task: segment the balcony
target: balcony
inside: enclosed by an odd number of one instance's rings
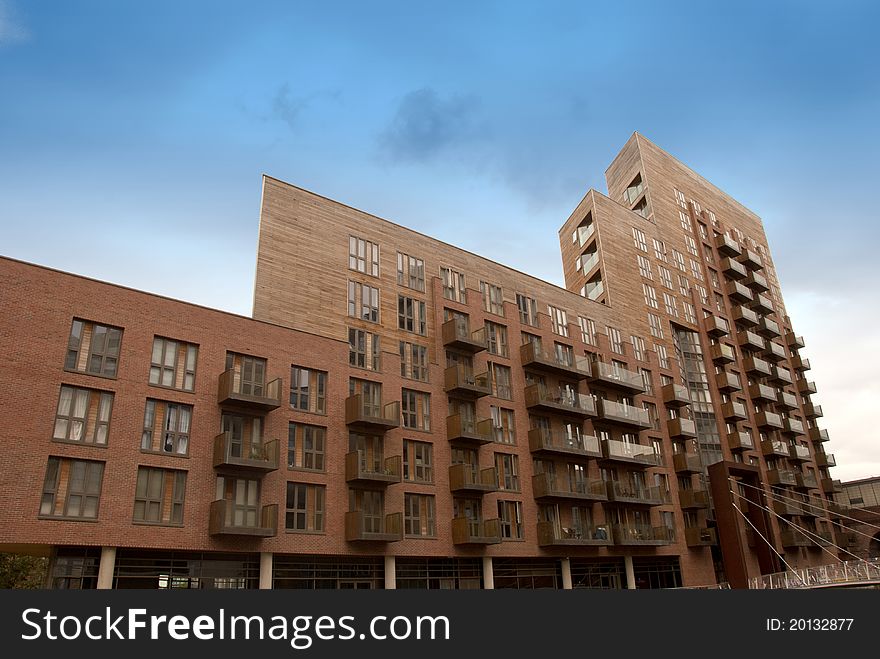
[[[402,456],[391,456],[382,460],[375,461],[369,460],[356,450],[345,454],[345,474],[346,482],[355,484],[381,486],[401,482],[401,476]]]
[[[774,500],[772,503],[772,507],[776,514],[786,517],[800,516],[802,513],[802,509],[801,505],[794,501],[784,500]]]
[[[750,356],[745,359],[743,364],[746,371],[758,377],[768,377],[772,375],[773,371],[772,367],[768,361],[752,356]]]
[[[265,537],[274,537],[277,533],[278,504],[264,505],[257,511],[250,508],[236,507],[231,500],[221,499],[211,502],[209,510],[209,535]]]
[[[383,543],[399,541],[403,539],[402,513],[393,513],[384,515],[370,516],[361,511],[350,511],[345,513],[345,539],[349,542],[374,542]]]
[[[659,527],[653,527],[646,525],[614,525],[613,530],[614,544],[621,546],[658,546],[671,544],[675,542],[675,535],[674,530],[663,526]]]
[[[786,367],[776,366],[773,369],[773,373],[770,381],[783,385],[792,385],[794,381],[790,372]]]
[[[827,501],[827,506],[829,513],[835,516],[849,516],[851,511],[849,507],[841,503],[834,501]]]
[[[722,260],[720,265],[724,275],[732,279],[737,280],[745,279],[748,275],[747,269],[740,263],[728,257],[723,259]]]
[[[773,440],[770,439],[761,441],[761,446],[762,454],[766,457],[783,457],[787,458],[790,457],[790,451],[789,446],[787,443],[780,440]]]
[[[811,402],[805,402],[804,405],[804,413],[806,417],[810,419],[814,419],[819,418],[823,416],[823,411],[821,405],[816,405]]]
[[[536,500],[543,499],[566,499],[596,501],[603,501],[607,499],[605,484],[602,480],[583,479],[572,482],[564,476],[551,474],[545,473],[535,474],[532,478],[533,495]]]
[[[282,379],[278,378],[265,384],[259,383],[245,382],[241,377],[240,371],[230,369],[225,371],[220,375],[218,385],[218,405],[252,409],[264,413],[277,409],[281,404]]]
[[[651,466],[656,466],[661,464],[660,456],[655,451],[653,445],[647,445],[637,444],[608,439],[602,441],[603,457],[607,460]]]
[[[821,429],[814,427],[809,429],[808,434],[811,441],[816,442],[825,442],[829,441],[829,432],[825,429]]]
[[[693,420],[680,417],[669,419],[667,419],[667,427],[671,438],[692,438],[697,437],[695,423]]]
[[[689,393],[686,387],[682,385],[672,383],[662,387],[661,393],[664,404],[669,407],[682,407],[690,404],[690,400]]]
[[[541,428],[533,428],[528,434],[530,451],[534,453],[549,453],[580,457],[601,457],[602,453],[600,443],[597,437],[589,435],[574,436],[562,431],[552,431]]]
[[[784,346],[773,341],[767,341],[767,348],[764,355],[767,359],[776,362],[783,361],[786,357],[786,352]]]
[[[780,326],[774,321],[765,316],[761,320],[757,329],[758,333],[767,338],[778,338],[781,334]]]
[[[817,497],[804,496],[802,501],[798,502],[799,514],[803,516],[817,518],[826,516],[825,509],[825,504],[823,500]],[[817,489],[816,487],[812,487],[809,489]]]
[[[751,290],[738,281],[730,281],[727,285],[726,290],[730,299],[739,304],[741,304],[752,301],[753,296]]]
[[[777,403],[779,407],[789,410],[797,409],[797,400],[796,396],[788,392],[780,391],[778,395]]]
[[[722,256],[731,257],[739,256],[742,251],[738,242],[726,234],[720,234],[715,236],[714,243],[717,250]]]
[[[591,366],[589,361],[584,357],[547,352],[534,342],[528,342],[520,345],[520,355],[523,367],[553,374],[582,379],[589,377],[591,373]]]
[[[382,433],[400,426],[400,401],[395,401],[384,405],[380,403],[376,404],[371,403],[359,393],[347,398],[345,402],[345,415],[346,423],[349,427]]]
[[[602,525],[597,526],[569,527],[559,527],[555,523],[546,521],[538,521],[537,528],[538,545],[543,547],[562,546],[585,546],[610,545],[612,541],[608,526]]]
[[[752,250],[744,248],[738,261],[751,270],[759,270],[763,269],[763,263],[760,256]]]
[[[784,419],[783,432],[787,434],[798,435],[805,435],[804,424],[798,419],[789,416],[788,418]]]
[[[817,466],[822,467],[836,467],[836,457],[832,454],[827,454],[818,450],[816,453],[816,462]]]
[[[727,421],[736,423],[736,421],[745,420],[748,418],[746,408],[742,402],[734,401],[728,401],[722,404],[722,415]]]
[[[756,294],[751,308],[758,313],[764,315],[770,314],[774,312],[772,302],[769,298],[762,294]]]
[[[756,327],[759,323],[759,317],[755,312],[745,307],[735,307],[733,311],[733,320],[736,325],[746,327]]]
[[[576,261],[576,269],[584,274],[584,276],[589,276],[591,272],[600,262],[598,251],[594,251],[590,252],[584,252]]]
[[[803,337],[797,335],[793,332],[788,332],[785,336],[785,341],[789,348],[793,350],[799,350],[805,348],[805,343]]]
[[[260,444],[245,445],[240,442],[234,442],[232,432],[228,431],[215,436],[213,450],[213,465],[215,469],[220,469],[263,474],[277,470],[279,462],[279,442],[275,440]]]
[[[487,373],[474,374],[472,370],[463,364],[456,364],[445,369],[444,374],[445,392],[456,397],[474,399],[491,394],[491,387]]]
[[[754,450],[754,442],[750,434],[744,431],[735,431],[727,434],[727,439],[728,445],[731,451],[737,451]]]
[[[492,419],[475,420],[464,417],[460,415],[452,415],[447,417],[447,437],[448,441],[472,446],[478,446],[490,443],[494,441],[494,429]]]
[[[792,470],[776,469],[767,471],[767,479],[769,484],[774,485],[795,487],[797,484],[797,472]]]
[[[815,382],[802,379],[798,379],[796,385],[797,390],[803,395],[811,395],[817,393],[817,388]]]
[[[470,493],[479,494],[498,491],[497,471],[495,467],[479,469],[476,465],[466,464],[454,464],[449,467],[450,491],[454,493]]]
[[[780,539],[783,547],[790,548],[809,547],[813,546],[813,540],[804,533],[796,529],[785,528],[780,531]]]
[[[717,364],[723,364],[735,362],[736,357],[734,348],[727,344],[719,343],[711,346],[710,355],[713,362]]]
[[[641,374],[627,369],[602,362],[598,361],[592,363],[590,382],[623,390],[635,393],[642,393],[645,391],[644,382]]]
[[[832,544],[834,540],[834,536],[832,531],[825,529],[820,529],[815,532],[816,537],[814,538],[815,542],[822,546],[827,546]]]
[[[607,423],[612,423],[634,428],[643,429],[652,427],[652,423],[647,411],[633,406],[602,399],[598,399],[597,403],[598,415],[598,419]]]
[[[777,392],[771,387],[760,383],[756,383],[749,386],[748,392],[751,399],[755,401],[777,402]]]
[[[707,508],[709,504],[709,496],[706,490],[699,489],[685,490],[679,490],[679,500],[681,509],[700,509]]]
[[[730,392],[739,391],[742,389],[739,375],[735,373],[727,371],[720,371],[715,377],[718,389],[723,392]]]
[[[760,427],[782,430],[783,426],[782,418],[779,414],[771,412],[764,411],[756,414],[755,419],[756,424]]]
[[[525,387],[526,406],[531,409],[539,409],[551,412],[586,418],[596,416],[596,406],[591,396],[571,392],[561,388],[550,388],[540,384],[535,384]]]
[[[790,458],[791,462],[805,462],[811,460],[811,455],[808,447],[798,444],[794,444],[789,446]]]
[[[648,487],[617,481],[608,481],[605,483],[607,494],[607,498],[610,502],[652,506],[662,505],[670,502],[669,493],[657,486]]]
[[[765,292],[769,290],[769,285],[767,280],[761,273],[752,271],[745,280],[744,284],[754,291],[761,292]]]
[[[694,547],[711,546],[718,545],[716,529],[704,527],[692,527],[685,529],[685,533],[686,543],[688,547]]]
[[[763,351],[765,348],[765,340],[757,334],[748,330],[744,330],[737,333],[737,342],[744,350],[753,351]]]
[[[843,488],[840,480],[834,479],[830,478],[822,478],[820,481],[821,488],[824,493],[828,494],[832,494],[842,492]]]
[[[799,355],[793,355],[791,359],[792,366],[795,370],[802,371],[810,370],[811,366],[810,362],[808,358],[804,358]]]
[[[730,328],[728,323],[725,319],[714,315],[712,315],[704,319],[707,333],[711,336],[715,338],[729,334]]]
[[[501,540],[501,519],[473,520],[467,517],[457,517],[452,520],[452,531],[453,545],[480,545],[499,544]]]
[[[674,470],[678,473],[699,473],[704,469],[700,455],[695,453],[683,452],[674,454],[673,461]]]
[[[805,473],[797,472],[796,476],[797,478],[796,487],[800,489],[819,489],[819,484],[815,475],[811,473]]]
[[[444,346],[468,352],[473,354],[482,351],[486,349],[485,329],[481,328],[474,331],[470,331],[468,323],[461,319],[453,318],[443,323],[441,328],[442,338]]]

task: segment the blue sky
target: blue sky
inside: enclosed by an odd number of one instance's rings
[[[628,2],[552,2],[530,3],[490,2],[149,2],[0,0],[0,253],[236,312],[250,313],[262,172],[264,172],[561,284],[556,230],[590,186],[604,191],[603,171],[631,133],[638,130],[762,216],[795,327],[805,335],[832,442],[841,479],[880,475],[880,433],[874,420],[880,341],[875,246],[880,232],[876,200],[869,196],[879,170],[880,50],[875,34],[880,5],[870,2]]]

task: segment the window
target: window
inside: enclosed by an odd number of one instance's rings
[[[635,335],[631,335],[631,339],[635,358],[640,361],[645,361],[645,341],[642,337]]]
[[[624,192],[624,198],[630,206],[633,204],[643,192],[644,188],[641,176],[638,173],[629,185]]]
[[[287,465],[289,469],[298,469],[316,471],[325,471],[325,450],[326,428],[312,425],[290,422],[288,428]]]
[[[578,320],[581,332],[581,339],[583,343],[590,345],[596,345],[596,329],[595,322],[591,319],[579,316]]]
[[[652,313],[648,313],[648,318],[650,330],[651,335],[657,338],[663,339],[663,330],[661,322],[659,316]]]
[[[323,532],[325,515],[325,485],[320,485],[288,482],[286,494],[285,529],[289,531],[306,532]]]
[[[425,292],[425,279],[424,264],[423,260],[409,255],[397,252],[397,281],[399,285],[422,292]]]
[[[676,300],[674,296],[664,292],[663,295],[665,309],[667,314],[673,317],[678,317],[678,312]]]
[[[465,304],[467,303],[466,295],[465,280],[464,275],[450,268],[441,267],[440,271],[443,289],[443,294],[444,298]]]
[[[508,357],[508,350],[507,329],[505,326],[488,321],[485,324],[487,351],[491,354],[504,357]]]
[[[495,406],[490,406],[490,411],[493,428],[493,438],[495,442],[506,444],[516,444],[514,416],[514,410]]]
[[[500,490],[513,491],[519,491],[520,487],[518,473],[518,456],[513,454],[503,453],[495,453],[495,465],[498,476],[498,485]]]
[[[699,215],[701,214],[701,207],[700,203],[693,199],[689,201],[693,204],[696,214]]]
[[[687,209],[687,202],[684,194],[679,190],[674,188],[674,192],[676,201],[681,207]]]
[[[643,290],[645,302],[646,305],[657,310],[659,307],[655,289],[651,286],[643,283]]]
[[[715,293],[714,296],[715,300],[715,304],[716,310],[720,313],[725,313],[724,302],[724,297],[719,293]]]
[[[122,329],[102,325],[88,321],[73,319],[65,361],[65,369],[114,378],[116,377],[122,333]]]
[[[551,321],[551,329],[553,333],[565,337],[569,337],[568,328],[567,315],[566,311],[548,304],[548,310]]]
[[[369,370],[378,371],[380,368],[380,362],[379,335],[363,330],[349,328],[348,332],[350,348],[349,361],[350,365]]]
[[[350,248],[349,269],[357,271],[375,277],[379,277],[379,245],[363,239],[352,236],[350,236]]]
[[[171,525],[182,526],[187,473],[186,471],[146,467],[138,467],[136,486],[133,518],[135,522],[160,525]]]
[[[426,332],[426,307],[425,302],[406,296],[398,295],[398,328],[404,330],[425,336]]]
[[[641,255],[637,255],[637,261],[640,275],[650,280],[653,279],[651,267],[651,264],[647,257]]]
[[[673,248],[672,251],[673,256],[673,260],[675,264],[681,271],[686,272],[686,269],[684,257],[680,252]]]
[[[606,328],[612,353],[613,352],[622,355],[624,354],[624,348],[621,330],[608,326]]]
[[[687,301],[682,302],[684,314],[684,318],[688,323],[696,324],[697,320],[696,318],[695,307],[691,303]]]
[[[696,288],[699,294],[702,305],[708,305],[709,301],[707,289],[703,285],[695,284],[695,288]]]
[[[497,397],[510,400],[512,399],[511,384],[511,370],[509,367],[492,362],[488,362],[489,370],[492,386],[493,395]]]
[[[679,288],[680,294],[686,298],[690,298],[690,283],[688,279],[683,275],[679,275]]]
[[[692,236],[686,235],[685,240],[687,251],[693,256],[698,256],[697,244],[695,240]]]
[[[151,358],[151,365],[149,375],[149,383],[153,385],[169,387],[186,391],[193,391],[198,349],[197,345],[159,337],[154,337]]]
[[[521,502],[517,501],[506,501],[500,500],[497,502],[498,510],[498,516],[501,522],[501,535],[502,539],[523,539],[522,508]]]
[[[114,397],[112,393],[62,385],[56,413],[53,435],[54,441],[65,441],[106,446],[111,413]]]
[[[430,394],[406,389],[402,389],[402,404],[403,426],[406,428],[426,431],[430,431]]]
[[[303,411],[324,414],[326,410],[326,392],[327,372],[296,366],[291,366],[291,383],[290,402],[291,408]]]
[[[660,274],[660,280],[663,286],[671,290],[673,289],[673,280],[671,274],[669,270],[663,266],[658,266],[659,276]]]
[[[666,346],[658,344],[655,344],[655,350],[658,356],[658,360],[660,367],[666,369],[670,369],[670,362]]]
[[[517,306],[519,311],[520,323],[534,327],[538,327],[537,304],[536,299],[517,292],[516,297]]]
[[[679,211],[681,227],[687,231],[692,233],[693,231],[692,223],[690,217],[688,213],[684,211]]]
[[[483,299],[483,309],[489,312],[500,316],[504,316],[503,300],[503,296],[501,287],[482,281],[480,281],[480,288]]]
[[[646,395],[653,395],[653,383],[651,371],[647,369],[640,369]]]
[[[40,516],[91,519],[97,519],[104,466],[103,462],[54,457],[49,457],[40,506]]]
[[[403,479],[410,482],[433,483],[433,446],[431,443],[412,440],[404,440],[403,445]]]
[[[668,259],[664,242],[653,237],[652,240],[655,256],[656,259],[663,262],[667,262]]]
[[[402,341],[399,344],[401,364],[401,377],[424,382],[428,381],[429,377],[427,351],[427,347],[420,345]]]
[[[260,516],[260,480],[254,479],[218,476],[216,487],[215,499],[226,501],[224,525],[231,527],[244,528],[259,528]]]
[[[352,317],[358,318],[366,321],[378,323],[380,318],[379,313],[379,289],[369,285],[354,281],[349,280],[348,285],[348,315]]]
[[[188,451],[192,413],[192,406],[153,399],[147,399],[145,407],[144,420],[141,443],[141,451],[149,453],[164,453],[178,455],[187,455]]]
[[[634,244],[636,248],[646,253],[648,252],[646,237],[643,231],[633,226],[632,231]]]
[[[249,396],[260,397],[265,396],[265,379],[267,363],[266,359],[231,352],[227,352],[225,369],[232,372],[232,383],[236,393]]]
[[[704,277],[703,277],[701,265],[698,261],[694,259],[690,259],[691,271],[694,278],[699,281],[703,281]]]
[[[720,281],[717,273],[714,269],[709,269],[710,279],[712,283],[715,288],[721,288]]]
[[[435,529],[434,496],[421,494],[405,493],[404,506],[404,534],[408,537],[435,537]]]

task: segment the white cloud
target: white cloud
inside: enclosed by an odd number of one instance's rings
[[[25,42],[29,39],[30,34],[18,18],[11,4],[6,0],[0,0],[0,46],[9,45]]]

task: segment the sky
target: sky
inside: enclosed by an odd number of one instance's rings
[[[634,130],[639,131],[762,217],[795,331],[804,335],[830,442],[839,465],[831,474],[844,480],[880,475],[880,429],[873,406],[880,395],[880,314],[876,252],[880,214],[869,192],[880,176],[880,41],[876,37],[880,4],[873,2],[553,2],[169,2],[0,0],[0,254],[246,315],[251,313],[261,182],[263,172],[562,285],[557,230],[590,186],[605,192],[604,170]]]

